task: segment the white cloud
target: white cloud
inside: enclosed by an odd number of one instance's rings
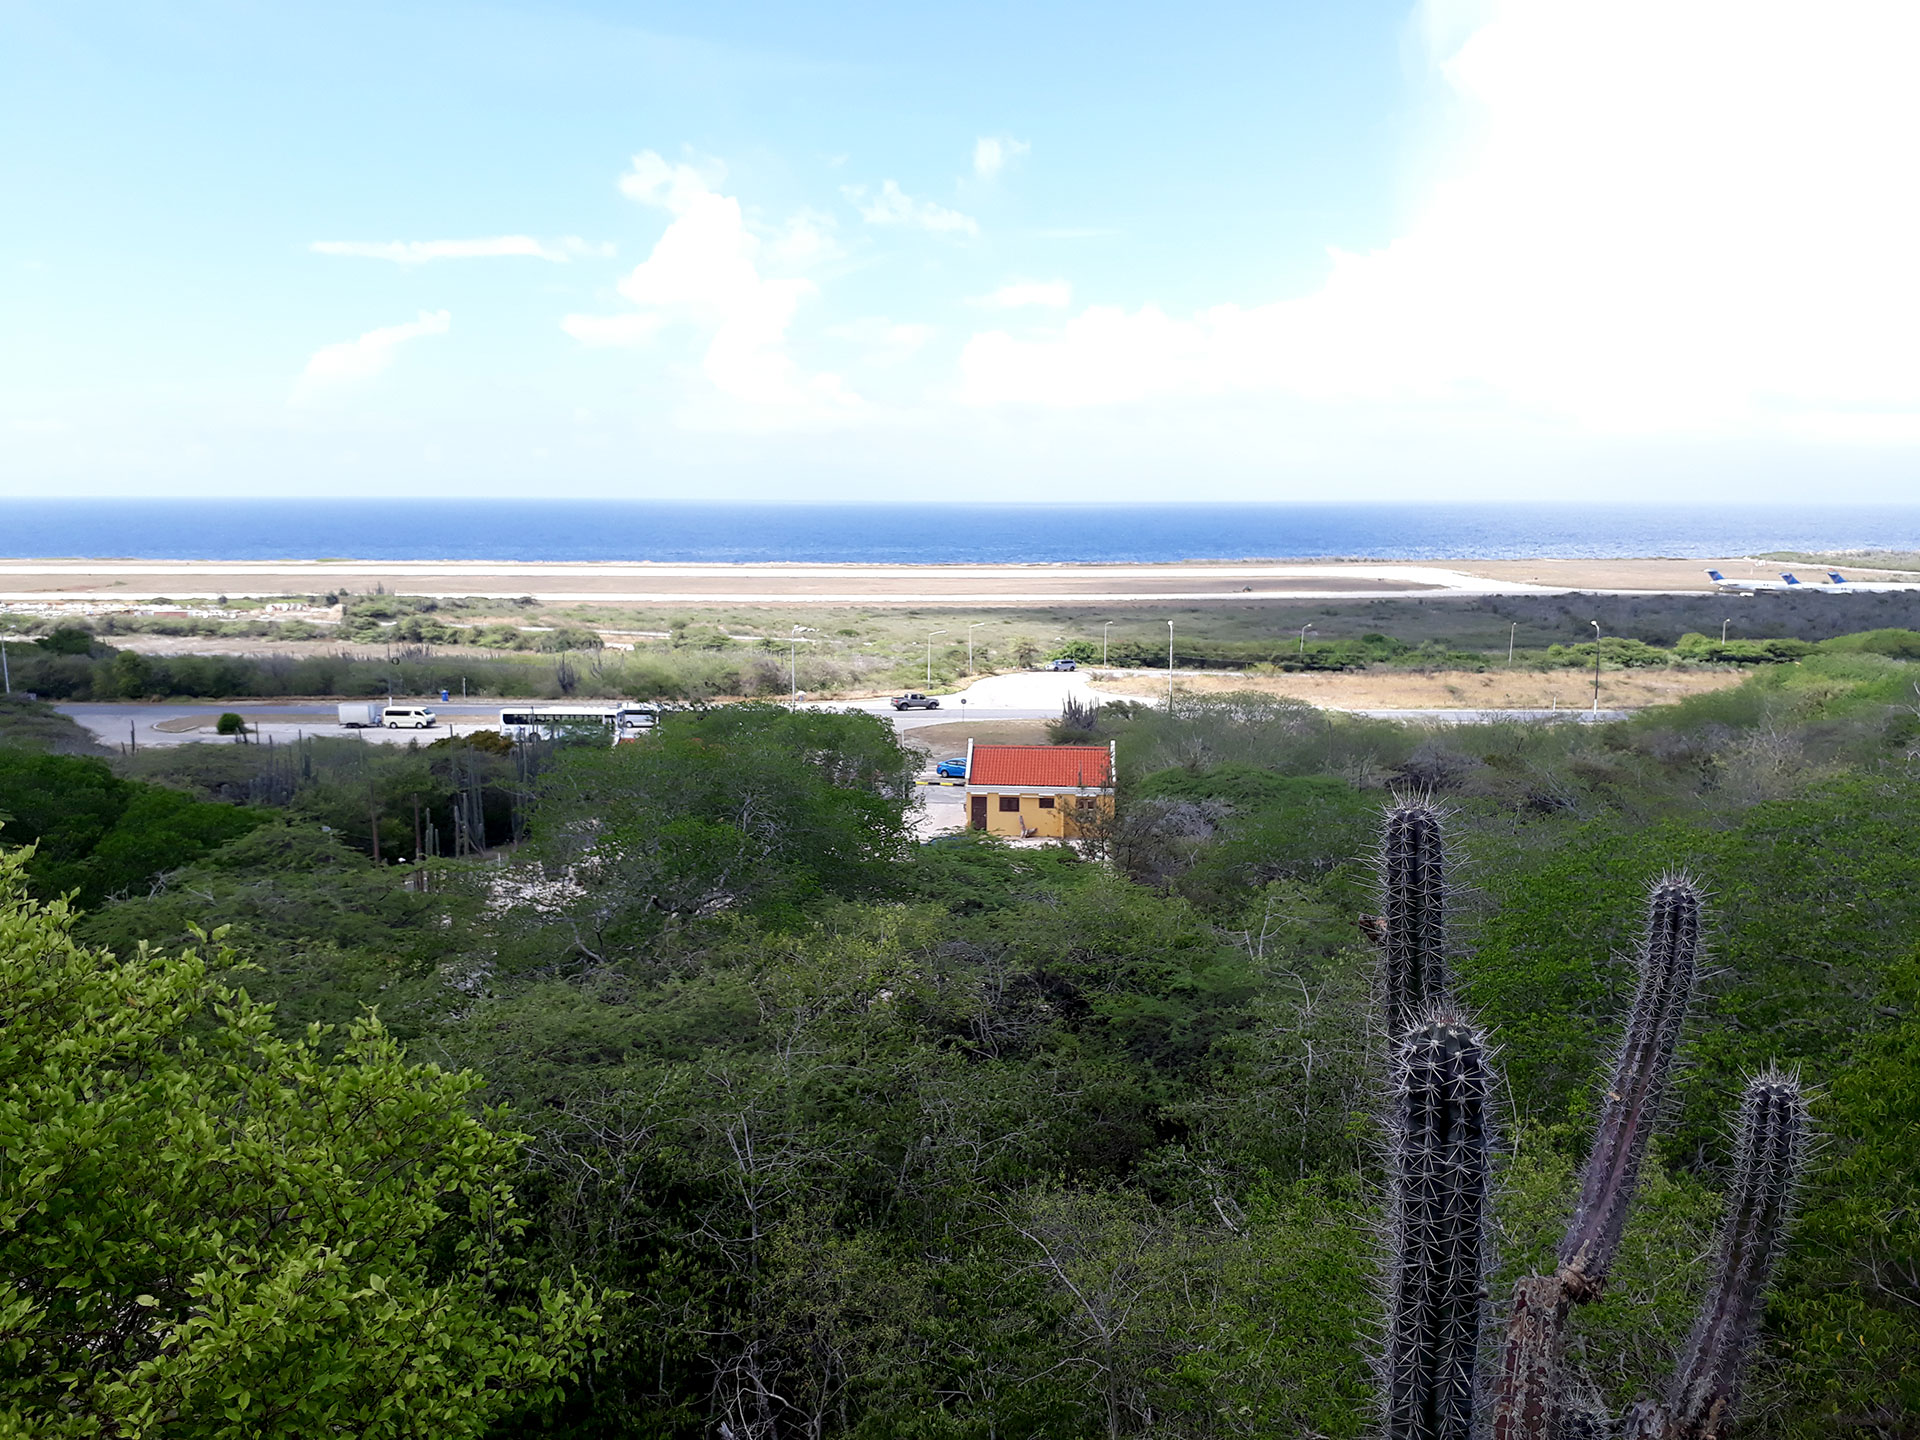
[[[828,336],[857,344],[865,348],[865,363],[880,365],[894,364],[906,360],[925,346],[935,333],[935,328],[929,324],[894,322],[882,315],[829,326],[825,332]]]
[[[720,171],[667,162],[651,150],[636,156],[619,185],[625,195],[666,210],[674,217],[648,257],[618,283],[618,292],[639,309],[611,316],[569,314],[562,323],[565,332],[592,346],[631,345],[650,339],[674,321],[693,325],[707,336],[701,370],[723,394],[756,405],[831,409],[859,404],[836,375],[804,373],[786,352],[787,333],[799,305],[817,292],[813,282],[802,276],[769,276],[760,269],[762,242],[746,225],[738,200],[715,191]]]
[[[725,167],[716,161],[708,161],[703,167],[666,161],[658,153],[649,150],[632,157],[629,170],[619,181],[620,191],[631,199],[663,208],[676,215],[684,214],[700,199],[710,194],[725,179]]]
[[[1013,309],[1031,307],[1062,309],[1071,304],[1071,285],[1065,279],[1045,282],[1014,282],[1003,286],[987,295],[972,299],[968,303],[982,307],[1000,309]]]
[[[976,140],[973,155],[973,166],[976,176],[983,180],[992,181],[1009,162],[1030,153],[1031,143],[1004,137],[981,137]]]
[[[855,185],[842,187],[843,192],[867,223],[879,225],[903,225],[938,233],[979,235],[979,224],[972,217],[929,201],[917,200],[905,194],[894,179],[884,181],[879,192],[869,200],[867,187]]]
[[[1920,192],[1900,183],[1920,106],[1906,60],[1920,45],[1920,10],[1901,0],[1833,0],[1812,24],[1800,7],[1719,0],[1502,0],[1465,6],[1434,0],[1421,12],[1430,36],[1463,36],[1433,61],[1457,108],[1458,139],[1418,216],[1395,241],[1363,254],[1332,252],[1327,279],[1307,296],[1249,308],[1229,304],[1186,317],[1094,307],[1044,337],[977,334],[962,353],[963,395],[977,403],[1106,404],[1163,396],[1274,390],[1323,401],[1560,417],[1600,431],[1805,430],[1809,414],[1906,411],[1920,405],[1920,273]]]
[[[562,263],[581,256],[609,256],[614,252],[611,244],[593,245],[574,235],[549,243],[523,234],[471,239],[400,242],[315,241],[309,247],[312,252],[325,255],[379,259],[409,266],[444,259],[527,257]]]
[[[332,385],[368,379],[386,370],[392,363],[394,351],[402,344],[421,337],[444,334],[450,329],[450,312],[421,312],[415,321],[369,330],[353,340],[323,346],[311,356],[302,376],[302,385],[306,387]]]

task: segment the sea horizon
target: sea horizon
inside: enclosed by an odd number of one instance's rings
[[[0,556],[10,559],[136,559],[176,561],[591,562],[889,564],[1139,564],[1208,561],[1365,559],[1391,561],[1728,557],[1787,550],[1826,552],[1920,549],[1920,505],[1606,505],[1494,502],[1439,504],[1296,502],[1023,503],[721,502],[678,500],[371,500],[363,499],[87,500],[0,500]]]

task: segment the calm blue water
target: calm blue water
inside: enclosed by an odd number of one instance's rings
[[[1602,507],[1499,504],[1415,505],[773,505],[654,502],[101,501],[55,502],[0,500],[0,556],[250,560],[329,557],[401,560],[958,563],[962,562],[1150,562],[1198,559],[1358,556],[1401,559],[1743,555],[1773,549],[1920,548],[1920,506],[1797,506]]]

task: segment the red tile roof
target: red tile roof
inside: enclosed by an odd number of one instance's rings
[[[976,744],[972,750],[972,766],[967,778],[969,786],[1018,787],[1105,787],[1110,781],[1110,750],[1104,746],[1029,746]]]

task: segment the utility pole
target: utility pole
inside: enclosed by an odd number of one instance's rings
[[[797,683],[797,644],[802,633],[811,631],[813,627],[794,625],[790,637],[790,704],[797,703],[798,696]]]
[[[1109,641],[1110,629],[1113,622],[1104,622],[1103,629],[1103,656],[1102,663],[1104,669],[1109,663]]]
[[[1169,714],[1172,715],[1174,707],[1174,660],[1173,621],[1168,618],[1167,623],[1169,632],[1168,659],[1169,681],[1168,687],[1169,705]]]
[[[1599,621],[1590,621],[1595,631],[1595,652],[1593,718],[1597,720],[1600,690],[1600,668],[1601,664],[1600,643],[1601,634]]]
[[[931,640],[936,636],[947,632],[943,629],[929,632],[927,640],[927,656],[926,667],[927,685],[931,688]]]
[[[1510,636],[1508,660],[1509,668],[1511,668],[1514,658],[1514,653],[1515,639],[1517,636],[1517,622],[1512,622],[1510,629]]]

